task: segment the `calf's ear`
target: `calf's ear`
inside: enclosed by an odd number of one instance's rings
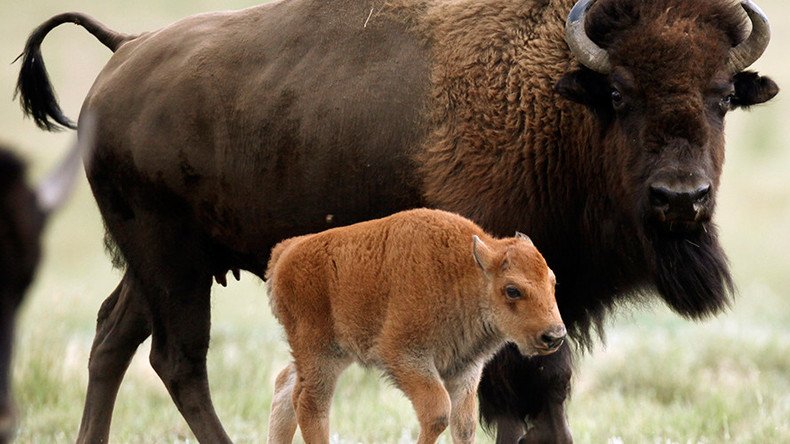
[[[530,237],[518,231],[516,231],[515,236],[517,238],[525,241],[528,242],[529,245],[534,246],[534,244]]]
[[[477,264],[484,272],[488,272],[494,262],[494,251],[482,241],[477,235],[473,235],[473,255]]]
[[[760,76],[757,72],[749,71],[744,71],[735,75],[733,80],[734,84],[735,92],[732,102],[733,107],[747,108],[750,106],[766,102],[778,94],[779,88],[777,84],[771,79],[765,76]]]

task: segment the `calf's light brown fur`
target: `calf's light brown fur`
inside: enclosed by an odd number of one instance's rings
[[[275,247],[266,273],[272,310],[285,329],[294,360],[277,378],[270,419],[269,443],[291,442],[298,423],[306,443],[329,442],[328,411],[338,375],[353,361],[381,368],[412,402],[421,427],[419,443],[432,443],[450,424],[453,442],[473,442],[478,412],[475,395],[484,363],[509,340],[516,344],[524,355],[549,354],[557,349],[566,333],[554,297],[555,276],[531,241],[524,235],[503,239],[493,238],[472,222],[455,214],[437,210],[417,209],[376,220],[285,240]]]

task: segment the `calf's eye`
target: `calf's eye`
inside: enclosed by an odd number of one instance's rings
[[[513,300],[521,299],[522,298],[522,294],[520,290],[516,287],[512,285],[508,285],[505,289],[505,293],[508,299]]]

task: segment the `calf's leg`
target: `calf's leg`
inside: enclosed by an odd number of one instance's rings
[[[478,366],[462,374],[446,381],[445,386],[448,390],[452,406],[451,411],[450,426],[452,438],[454,444],[460,444],[473,443],[475,440],[475,435],[477,420],[477,399],[476,397],[477,389],[482,370],[482,366]]]
[[[304,441],[311,444],[315,443],[324,444],[329,444],[329,414],[332,396],[339,376],[350,363],[348,359],[343,358],[327,357],[319,352],[311,354],[301,353],[294,350],[295,357],[296,377],[293,402],[295,408],[296,416]]]
[[[90,354],[88,388],[77,443],[92,443],[107,442],[109,433],[113,410],[118,391],[124,375],[139,344],[149,336],[151,330],[147,310],[138,284],[127,271],[118,286],[103,303],[98,315],[96,334]]]
[[[292,442],[297,426],[296,414],[294,407],[294,391],[297,380],[296,368],[294,364],[290,364],[278,374],[275,383],[268,429],[268,443],[273,444],[288,443]]]
[[[418,439],[418,444],[431,444],[436,442],[439,436],[449,425],[451,410],[451,399],[440,378],[435,368],[421,367],[415,367],[414,363],[419,362],[417,358],[402,357],[396,361],[389,360],[385,364],[389,374],[394,379],[395,383],[406,395],[411,401],[420,425],[420,433]]]

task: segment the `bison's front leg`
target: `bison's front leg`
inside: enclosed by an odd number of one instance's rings
[[[532,426],[524,437],[519,442],[520,444],[559,443],[572,443],[572,438],[570,430],[568,426],[564,408],[564,403],[560,402],[550,403],[535,417],[530,422]]]
[[[509,345],[499,352],[485,368],[478,393],[483,420],[497,428],[497,443],[513,444],[522,440],[528,443],[536,442],[545,443],[572,443],[572,438],[564,412],[564,403],[570,393],[570,381],[572,366],[570,350],[567,343],[559,351],[551,355],[531,358],[525,358],[520,354],[515,346]],[[531,427],[525,436],[526,419]]]

